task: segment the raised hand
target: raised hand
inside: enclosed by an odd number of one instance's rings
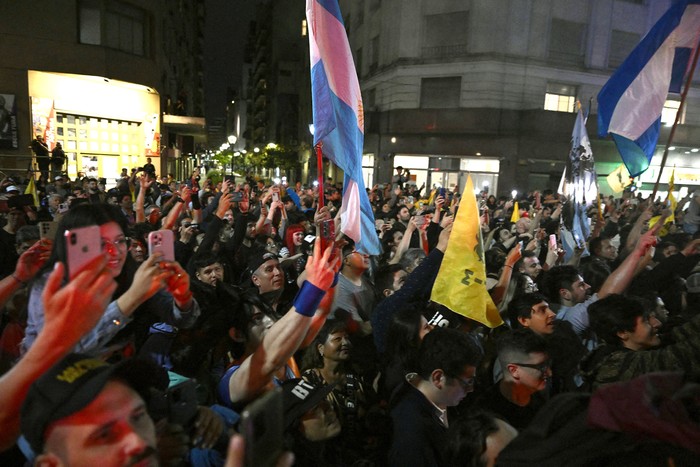
[[[42,267],[43,267],[51,253],[53,241],[44,239],[37,242],[33,245],[21,255],[16,265],[14,275],[18,281],[26,283],[33,278]]]
[[[334,280],[335,275],[339,271],[341,263],[340,255],[332,255],[335,245],[328,245],[325,251],[321,252],[321,239],[317,238],[315,242],[313,256],[310,256],[305,269],[306,273],[306,280],[315,286],[323,290],[328,290],[331,286]]]
[[[61,285],[65,275],[65,267],[62,263],[58,262],[49,276],[42,295],[45,317],[44,329],[41,334],[46,334],[60,339],[60,344],[71,348],[89,331],[96,325],[110,301],[117,287],[110,270],[106,268],[107,262],[106,256],[100,256],[91,261],[76,277],[63,287]]]

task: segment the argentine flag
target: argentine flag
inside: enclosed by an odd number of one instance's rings
[[[376,233],[373,214],[365,188],[362,173],[362,156],[364,137],[364,118],[360,88],[342,18],[337,0],[307,0],[306,11],[309,34],[314,134],[314,145],[322,141],[323,154],[345,171],[344,188],[341,212],[341,231],[355,241],[356,249],[364,254],[377,255],[381,253],[380,243]]]
[[[689,69],[693,52],[697,48],[700,31],[700,0],[679,0],[670,8],[646,35],[607,82],[598,95],[598,128],[601,138],[610,133],[631,176],[636,177],[647,169],[655,150],[659,135],[662,110],[669,92],[679,93],[685,77]]]

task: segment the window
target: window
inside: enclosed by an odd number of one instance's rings
[[[461,77],[448,77],[444,78],[423,78],[421,81],[421,108],[457,108],[460,106],[461,88]]]
[[[363,57],[363,48],[361,47],[357,49],[355,56],[355,65],[358,76],[363,76],[364,74],[362,69]]]
[[[465,54],[467,46],[469,13],[466,11],[460,11],[443,14],[427,15],[425,18],[425,36],[424,45],[422,51],[423,57],[430,58],[439,58]]]
[[[301,35],[302,37],[306,37],[307,35],[307,20],[305,19],[302,20]]]
[[[370,73],[376,70],[378,66],[379,62],[379,36],[377,35],[371,40],[370,45]]]
[[[364,0],[358,0],[356,3],[356,20],[354,24],[354,29],[355,29],[362,25],[364,21]]]
[[[548,83],[547,86],[545,95],[544,110],[563,112],[575,112],[576,91],[576,87],[570,85],[555,83]]]
[[[549,58],[554,61],[559,63],[573,65],[583,65],[584,63],[585,24],[557,19],[552,19],[549,40]]]
[[[667,126],[672,126],[675,121],[676,115],[680,106],[680,101],[672,100],[666,100],[663,107],[661,117],[661,123]],[[684,120],[682,114],[679,122],[680,124],[684,123],[683,120]]]
[[[368,89],[363,98],[363,106],[366,111],[373,111],[376,104],[376,88]]]
[[[119,1],[97,0],[81,0],[79,7],[79,34],[80,42],[84,44],[99,45],[119,50],[128,53],[144,57],[150,53],[149,41],[150,35],[150,19],[146,11],[137,7]]]
[[[622,31],[612,30],[608,61],[608,67],[615,68],[620,65],[639,42],[640,38],[640,34],[631,33]]]

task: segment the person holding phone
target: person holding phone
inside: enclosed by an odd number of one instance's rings
[[[272,386],[293,377],[294,373],[287,363],[304,341],[310,341],[309,332],[315,332],[323,323],[327,315],[321,303],[329,289],[333,286],[334,279],[340,266],[339,256],[331,256],[333,248],[332,244],[321,254],[320,239],[316,239],[314,255],[310,256],[305,270],[306,276],[290,310],[278,320],[261,301],[255,293],[244,299],[243,309],[229,314],[231,321],[228,329],[234,359],[218,384],[218,395],[221,402],[228,407],[239,408],[262,394]],[[268,272],[259,272],[259,268],[255,271],[261,275],[257,280],[260,284],[270,282]],[[273,262],[267,260],[261,267]]]
[[[146,338],[150,326],[153,322],[160,321],[182,328],[190,327],[200,314],[199,306],[191,295],[189,276],[177,262],[160,261],[162,255],[157,252],[138,266],[129,254],[126,222],[119,209],[107,204],[88,205],[84,204],[71,209],[60,221],[51,257],[44,269],[45,273],[36,280],[31,289],[28,307],[28,321],[25,338],[20,348],[23,354],[30,348],[44,324],[44,308],[40,297],[46,285],[49,269],[59,262],[67,264],[67,247],[64,237],[65,232],[72,229],[94,225],[99,225],[102,251],[107,258],[107,268],[118,285],[111,302],[97,325],[79,341],[75,350],[93,355],[100,355],[117,352],[134,346],[138,349]]]

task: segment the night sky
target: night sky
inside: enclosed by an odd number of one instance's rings
[[[255,6],[260,0],[206,0],[205,63],[205,90],[206,98],[205,115],[208,120],[225,116],[226,96],[226,91],[229,86],[235,90],[241,83],[241,67],[249,23],[254,18]]]

